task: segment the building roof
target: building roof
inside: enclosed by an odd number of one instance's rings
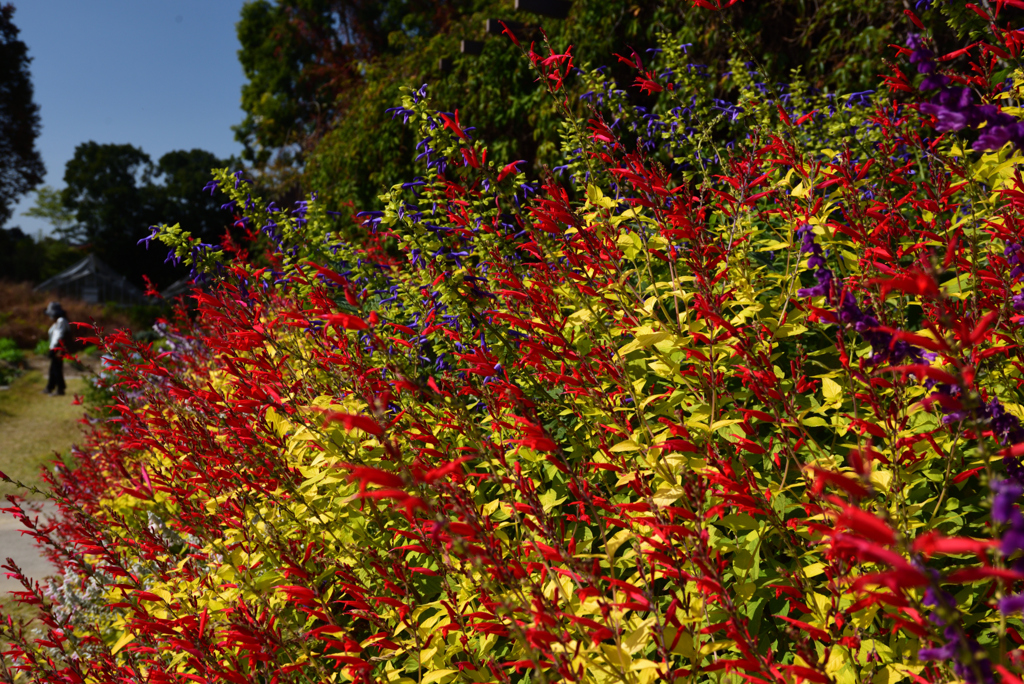
[[[147,299],[138,288],[94,255],[90,254],[82,260],[64,271],[48,279],[34,288],[37,291],[56,291],[60,296],[73,297],[89,302],[98,303],[112,301],[124,304],[144,303]]]
[[[187,276],[176,281],[170,285],[160,293],[162,298],[169,299],[182,295],[187,295],[194,289],[198,287],[191,277]]]

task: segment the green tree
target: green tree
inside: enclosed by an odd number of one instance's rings
[[[142,285],[144,274],[162,286],[182,276],[185,272],[164,262],[166,254],[162,249],[139,243],[151,233],[151,225],[176,223],[207,241],[217,241],[229,216],[219,210],[219,204],[202,191],[213,169],[226,167],[228,163],[203,150],[175,151],[165,154],[155,165],[147,153],[131,145],[99,144],[91,141],[77,146],[74,157],[67,163],[64,180],[66,185],[60,196],[63,207],[74,215],[75,223],[60,230],[60,235],[69,241],[87,244],[87,248],[138,285]]]
[[[40,234],[33,238],[16,226],[9,228],[0,229],[0,273],[4,279],[9,281],[38,283],[67,268],[82,258],[82,251],[60,239]]]
[[[506,37],[485,34],[484,19],[513,19],[521,23],[520,37],[543,53],[541,27],[558,52],[572,46],[577,65],[607,66],[607,73],[630,102],[656,110],[659,99],[632,87],[636,75],[631,67],[608,57],[614,53],[629,55],[631,47],[645,59],[662,32],[686,45],[693,62],[706,65],[718,98],[735,98],[735,82],[726,77],[735,56],[748,63],[771,89],[797,78],[818,89],[840,94],[868,90],[885,67],[882,62],[892,43],[901,43],[912,26],[903,14],[903,5],[879,0],[832,0],[811,4],[790,0],[739,3],[721,12],[696,14],[691,3],[621,0],[574,0],[565,20],[511,11],[508,2],[467,1],[446,3],[433,10],[410,3],[379,3],[378,21],[365,21],[355,35],[333,17],[339,8],[357,5],[326,0],[261,0],[246,5],[238,28],[242,49],[239,54],[249,80],[242,92],[246,119],[235,131],[247,147],[247,158],[257,162],[257,183],[280,201],[314,189],[338,208],[349,201],[359,208],[375,208],[380,189],[415,175],[416,142],[407,126],[380,119],[380,112],[399,103],[399,87],[429,84],[432,100],[443,110],[459,109],[462,120],[476,128],[475,137],[495,143],[490,153],[505,160],[526,159],[528,174],[554,164],[557,135],[555,108],[542,96],[535,76]],[[949,33],[938,10],[921,16],[940,40]],[[460,39],[483,41],[480,55],[459,55]],[[442,73],[437,64],[443,56],[453,67]]]
[[[75,223],[75,214],[64,204],[62,192],[50,186],[45,185],[36,190],[36,200],[35,205],[22,214],[25,216],[47,220],[58,234],[63,234],[71,230]]]
[[[33,99],[33,89],[29,69],[30,60],[25,43],[18,39],[19,30],[13,23],[14,7],[10,4],[0,5],[0,225],[10,219],[17,199],[42,182],[46,170],[34,143],[40,130],[39,108]]]
[[[221,201],[201,189],[210,182],[212,170],[233,166],[231,160],[223,160],[205,150],[193,149],[188,151],[180,150],[167,153],[156,162],[154,177],[163,182],[149,186],[149,190],[153,195],[160,222],[170,224],[179,223],[193,234],[208,242],[216,242],[222,234],[231,215],[220,209]]]
[[[128,144],[101,144],[91,141],[77,146],[73,158],[67,162],[64,178],[63,204],[75,213],[76,223],[61,234],[69,240],[92,244],[101,258],[109,258],[115,254],[125,254],[123,244],[133,236],[143,237],[155,217],[152,198],[144,189],[150,185],[154,170],[151,158],[140,149]]]
[[[301,165],[303,151],[346,110],[347,94],[363,82],[364,62],[385,54],[396,54],[396,37],[432,34],[444,28],[452,16],[460,14],[474,3],[463,0],[329,0],[256,0],[245,4],[236,30],[242,47],[238,54],[248,82],[242,88],[242,107],[247,116],[235,130],[237,139],[245,145],[245,158],[263,166],[280,150],[291,150],[290,159]]]

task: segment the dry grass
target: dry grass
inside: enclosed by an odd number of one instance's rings
[[[84,413],[82,406],[73,404],[74,394],[84,392],[85,378],[65,365],[65,375],[68,387],[66,396],[50,396],[42,393],[46,381],[45,370],[48,360],[32,355],[29,371],[14,381],[8,390],[0,391],[0,469],[13,479],[36,486],[41,486],[40,469],[68,455],[72,445],[81,437],[81,426],[78,421]],[[40,498],[25,492],[6,482],[0,482],[0,502],[7,494],[18,494],[28,499]]]
[[[20,348],[33,348],[38,341],[44,338],[47,330],[52,322],[44,313],[47,303],[55,297],[50,293],[38,293],[33,291],[30,283],[15,283],[0,281],[0,337],[8,337],[14,339]],[[88,304],[77,300],[63,299],[61,303],[69,315],[69,320],[76,322],[97,322],[107,330],[130,327],[127,316],[106,310],[102,305]]]

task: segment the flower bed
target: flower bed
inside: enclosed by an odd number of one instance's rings
[[[656,108],[636,110],[599,71],[574,70],[571,53],[525,51],[562,114],[565,166],[534,182],[511,160],[494,161],[456,112],[434,112],[425,88],[408,94],[394,114],[418,129],[425,175],[382,194],[383,211],[361,214],[368,236],[358,246],[337,239],[328,210],[314,199],[283,209],[251,196],[242,175],[217,172],[215,183],[250,233],[268,246],[262,268],[198,242],[174,226],[157,235],[214,287],[196,296],[200,316],[173,321],[158,348],[112,334],[104,340],[117,381],[116,418],[101,423],[77,453],[78,467],[52,483],[64,516],[38,532],[64,574],[48,591],[27,587],[23,599],[39,604],[47,636],[34,641],[13,623],[4,630],[12,660],[41,681],[471,681],[873,681],[1020,681],[1024,529],[1019,345],[1022,315],[1020,226],[1024,189],[1016,153],[996,127],[1015,126],[1022,75],[999,72],[1018,53],[1022,32],[999,30],[967,52],[974,70],[937,67],[925,38],[915,36],[901,55],[933,85],[970,88],[983,112],[957,130],[913,80],[896,69],[885,93],[828,97],[795,83],[781,93],[736,62],[736,102],[710,100],[703,75],[667,35],[654,57],[622,56],[637,69],[637,87],[659,97]]]

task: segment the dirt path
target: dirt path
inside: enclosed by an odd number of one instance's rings
[[[83,414],[82,406],[74,404],[74,394],[83,392],[85,379],[66,365],[67,395],[51,396],[42,393],[46,381],[47,359],[33,355],[29,362],[30,369],[12,383],[9,389],[0,391],[0,469],[13,479],[32,485],[46,488],[40,476],[40,469],[68,455],[72,446],[81,436],[81,425],[77,422]],[[40,556],[30,539],[21,533],[21,525],[12,517],[0,512],[0,563],[12,556],[28,576],[40,581],[54,570]],[[15,494],[31,500],[39,500],[40,496],[23,491],[6,482],[0,482],[0,501],[6,506],[6,495]],[[20,586],[0,572],[0,597]]]

